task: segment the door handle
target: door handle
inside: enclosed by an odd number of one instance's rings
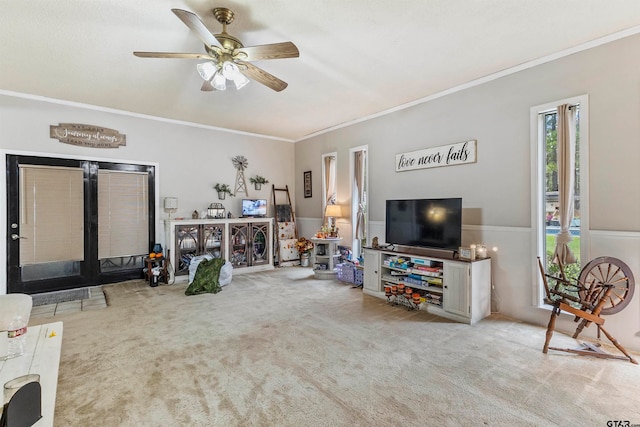
[[[11,234],[11,238],[14,240],[23,239],[27,238],[22,236],[21,236],[17,234]]]

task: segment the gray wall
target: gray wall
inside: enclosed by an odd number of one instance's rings
[[[211,202],[220,202],[237,217],[240,213],[240,203],[245,194],[219,201],[213,185],[219,182],[235,187],[236,171],[231,160],[235,155],[244,155],[248,160],[249,166],[245,172],[249,196],[271,200],[271,183],[281,188],[288,184],[293,190],[294,180],[294,144],[287,142],[202,128],[97,110],[4,95],[0,94],[0,149],[4,152],[24,152],[29,154],[119,161],[157,165],[158,222],[156,227],[158,240],[164,244],[165,233],[162,221],[169,216],[162,208],[162,200],[166,195],[179,198],[179,209],[172,217],[184,216],[190,218],[193,210],[204,211]],[[80,147],[62,143],[49,137],[49,126],[60,123],[83,123],[115,129],[127,136],[127,146],[115,149],[100,149]],[[257,174],[266,177],[270,182],[257,192],[249,182],[249,178]],[[0,182],[0,200],[6,200],[6,188],[4,180],[4,156],[2,156]],[[6,293],[6,267],[3,263],[0,267],[0,294]],[[6,212],[2,209],[0,216],[2,238],[6,238]],[[0,254],[5,254],[5,245],[0,245]]]
[[[387,198],[463,197],[463,244],[484,243],[500,248],[493,255],[493,308],[507,315],[530,322],[546,325],[549,311],[532,306],[537,285],[531,219],[531,146],[530,107],[585,94],[589,96],[590,152],[590,190],[588,259],[604,255],[619,257],[629,265],[640,281],[640,149],[639,139],[640,97],[640,36],[636,35],[584,51],[402,110],[295,143],[296,181],[301,182],[303,170],[311,170],[317,178],[321,173],[320,154],[338,150],[338,201],[348,208],[350,191],[348,169],[349,148],[368,144],[371,236],[384,237],[384,205]],[[395,154],[469,140],[477,139],[477,163],[396,173],[394,165]],[[623,312],[606,319],[609,328],[623,344],[630,348],[640,349],[640,291]],[[315,179],[312,199],[297,198],[297,213],[308,223],[307,234],[320,222],[320,183]],[[566,318],[560,327],[571,331],[575,325]]]

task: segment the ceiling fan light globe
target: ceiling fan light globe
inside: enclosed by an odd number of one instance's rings
[[[221,72],[217,72],[213,77],[213,78],[211,82],[214,88],[217,90],[223,91],[226,90],[226,79],[222,74]]]
[[[222,73],[224,77],[230,80],[235,80],[239,74],[240,75],[241,75],[239,70],[236,64],[230,61],[225,61],[222,65],[221,70],[222,68]]]
[[[247,77],[240,73],[239,73],[237,77],[233,80],[237,90],[239,90],[248,84],[250,81]]]
[[[217,67],[213,62],[209,61],[204,63],[199,63],[196,65],[198,72],[203,79],[204,80],[209,81],[216,72],[217,71]]]

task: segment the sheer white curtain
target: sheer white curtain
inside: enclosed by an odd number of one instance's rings
[[[554,264],[560,262],[564,265],[575,263],[576,259],[568,245],[572,238],[569,228],[573,219],[574,209],[575,167],[575,139],[576,109],[568,104],[564,104],[557,107],[558,120],[557,141],[558,190],[560,232],[556,237],[556,246],[553,259]]]
[[[336,161],[336,157],[332,155],[328,155],[324,157],[324,168],[325,192],[324,196],[323,217],[323,224],[326,224],[327,220],[325,213],[327,205],[335,204],[336,200],[336,179],[335,175],[336,171],[335,163]]]
[[[358,151],[354,153],[355,162],[354,167],[354,177],[357,190],[357,208],[355,232],[355,238],[359,240],[365,238],[364,213],[364,193],[365,171],[365,151]]]

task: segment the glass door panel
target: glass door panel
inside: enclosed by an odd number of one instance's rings
[[[211,255],[215,258],[219,258],[223,257],[224,239],[223,237],[224,233],[224,225],[203,224],[202,226],[203,238],[203,252]]]
[[[178,275],[188,274],[191,259],[198,254],[200,238],[198,225],[178,225],[175,230],[176,238],[176,258],[177,262],[175,274]]]
[[[269,251],[267,242],[269,241],[268,236],[269,228],[268,223],[258,223],[252,225],[253,248],[252,253],[252,265],[257,265],[268,264],[269,260]]]
[[[248,248],[248,224],[230,224],[229,260],[234,267],[245,267],[249,265],[249,261],[248,257],[249,253]]]
[[[90,280],[90,272],[86,262],[86,229],[87,217],[84,207],[86,200],[85,163],[73,160],[40,158],[6,155],[7,177],[7,289],[9,293],[26,293],[31,294],[76,287],[81,283]]]

